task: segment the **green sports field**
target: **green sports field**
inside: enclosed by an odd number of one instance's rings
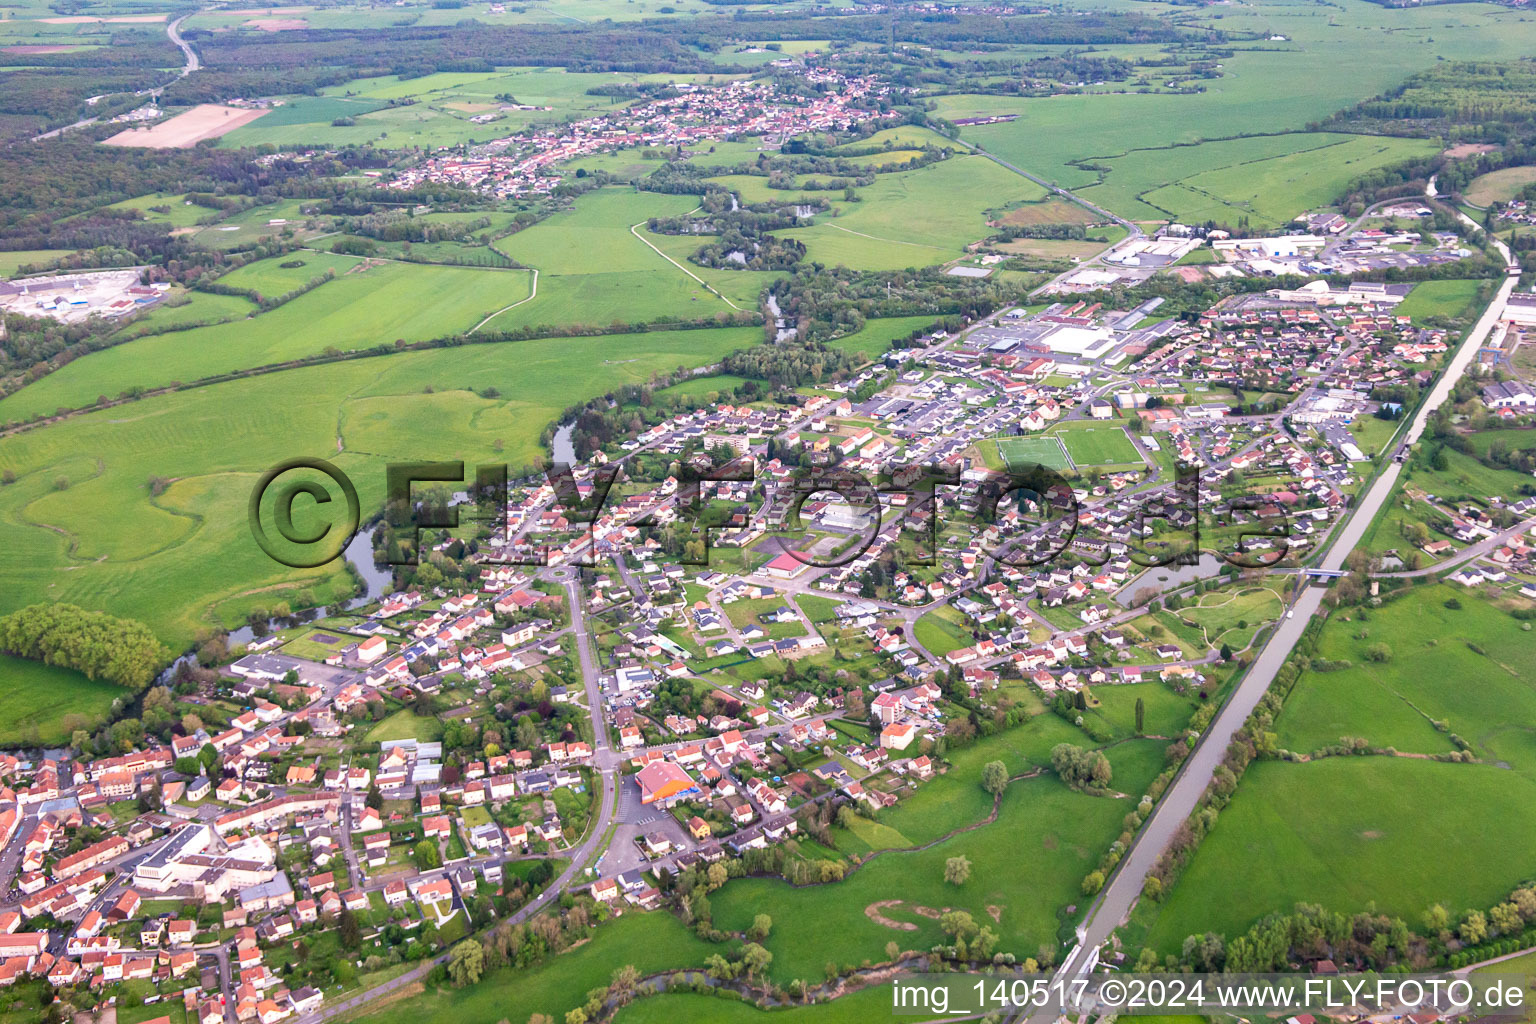
[[[1074,422],[1056,435],[1065,447],[1073,463],[1079,468],[1118,465],[1139,465],[1142,461],[1135,447],[1123,428],[1107,424],[1085,425]]]
[[[1018,437],[997,439],[996,445],[1000,455],[1011,470],[1037,465],[1060,471],[1070,469],[1070,464],[1065,450],[1058,438],[1047,436],[1035,437]]]

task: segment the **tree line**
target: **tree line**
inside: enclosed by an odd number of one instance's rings
[[[105,613],[89,611],[71,604],[41,604],[28,606],[0,619],[0,651],[42,663],[74,669],[94,680],[99,679],[139,691],[148,686],[166,660],[169,653],[145,624],[136,620],[113,617]]]

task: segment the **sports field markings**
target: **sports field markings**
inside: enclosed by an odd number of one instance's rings
[[[743,312],[747,311],[737,305],[714,288],[697,275],[644,238],[637,230],[645,221],[631,226],[630,230],[631,234],[668,262],[697,282],[709,292],[719,298],[732,308]]]
[[[530,295],[525,298],[495,311],[487,316],[468,331],[467,334],[473,334],[495,317],[532,300],[537,297],[538,273],[537,268],[529,268],[532,274],[532,279]]]

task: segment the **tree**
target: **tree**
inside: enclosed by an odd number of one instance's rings
[[[1053,748],[1051,755],[1052,766],[1064,783],[1076,790],[1101,790],[1108,786],[1112,776],[1111,765],[1102,751],[1083,749],[1071,744],[1062,743]]]
[[[1000,760],[994,760],[984,765],[982,776],[982,788],[996,798],[1004,792],[1008,783],[1008,774],[1006,765]]]
[[[437,844],[430,840],[424,839],[416,844],[414,851],[414,860],[419,870],[429,870],[439,867],[441,863],[440,853]]]
[[[1473,910],[1468,913],[1461,924],[1458,931],[1459,936],[1465,945],[1476,945],[1484,941],[1487,936],[1487,920],[1481,911]]]
[[[958,855],[946,859],[944,873],[945,881],[958,887],[964,885],[971,875],[971,862],[963,855]]]
[[[630,1001],[639,982],[641,976],[639,970],[634,965],[626,964],[616,969],[611,977],[608,991],[621,1006]]]
[[[1373,662],[1383,663],[1388,662],[1392,659],[1393,653],[1390,647],[1382,641],[1369,645],[1365,652],[1366,659]]]
[[[1082,895],[1090,897],[1096,895],[1102,888],[1105,880],[1102,871],[1094,870],[1085,876],[1081,885]]]
[[[1449,927],[1450,915],[1447,909],[1442,905],[1437,903],[1429,907],[1424,913],[1422,919],[1425,930],[1433,934],[1437,934]]]
[[[741,963],[745,966],[747,978],[752,978],[766,969],[773,959],[773,954],[757,943],[748,943],[742,947]]]
[[[960,940],[966,939],[976,934],[979,929],[969,912],[958,910],[953,910],[944,913],[940,918],[941,930],[946,934]]]
[[[1139,735],[1144,734],[1145,704],[1143,698],[1138,697],[1135,702],[1134,708],[1135,720],[1135,733]]]
[[[1220,649],[1220,657],[1223,662],[1230,661],[1233,655],[1232,649],[1229,643],[1223,642]]]
[[[771,931],[773,922],[770,915],[762,913],[755,915],[752,926],[747,931],[747,937],[753,941],[760,942],[768,937]]]
[[[354,914],[344,907],[338,915],[338,926],[339,940],[344,949],[355,949],[359,947],[361,940],[360,928]]]

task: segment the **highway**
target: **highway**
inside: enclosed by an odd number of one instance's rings
[[[1196,808],[1233,738],[1255,708],[1319,608],[1325,591],[1318,587],[1304,587],[1241,681],[1204,733],[1078,929],[1079,941],[1058,969],[1053,982],[1064,984],[1089,972],[1093,966],[1092,954],[1129,916],[1150,873],[1178,828]],[[1401,437],[1398,449],[1415,443],[1423,433],[1432,414],[1445,401],[1499,321],[1518,277],[1507,275],[1477,323],[1454,352],[1449,363]],[[1321,568],[1338,571],[1366,533],[1379,509],[1392,493],[1402,467],[1394,460],[1383,470],[1353,509],[1321,561]],[[1051,1010],[1039,1010],[1028,1016],[1029,1024],[1045,1024],[1055,1017]],[[1509,261],[1508,250],[1495,240],[1495,245]]]

